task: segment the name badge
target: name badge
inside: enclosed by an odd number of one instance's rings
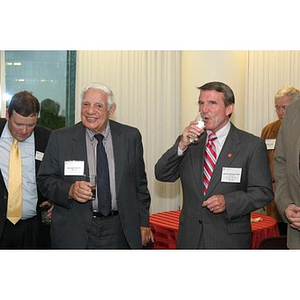
[[[36,160],[41,161],[42,161],[44,154],[43,152],[37,151],[36,150],[35,158]]]
[[[276,139],[266,139],[265,141],[267,149],[268,150],[273,150],[275,149]]]
[[[64,175],[67,176],[83,176],[84,174],[84,161],[65,161],[64,166]]]
[[[222,173],[221,182],[238,183],[240,183],[241,180],[242,168],[233,168],[223,167],[222,169]]]

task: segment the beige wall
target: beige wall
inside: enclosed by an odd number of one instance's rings
[[[77,56],[76,101],[76,111],[77,121],[80,121],[80,103],[79,98],[82,88],[90,82],[100,81],[111,87],[115,96],[117,108],[113,118],[117,121],[137,127],[142,134],[147,177],[148,177],[148,185],[152,199],[150,213],[178,209],[180,203],[179,182],[165,184],[156,180],[154,174],[154,166],[159,158],[168,148],[172,146],[176,138],[180,134],[181,102],[181,51],[78,51]]]
[[[196,87],[210,81],[221,81],[229,85],[234,91],[236,101],[235,110],[232,116],[232,120],[237,127],[244,129],[245,119],[245,105],[244,101],[245,97],[246,79],[246,71],[247,51],[182,51],[182,80],[181,125],[183,130],[195,117],[198,111],[198,102],[199,91]]]

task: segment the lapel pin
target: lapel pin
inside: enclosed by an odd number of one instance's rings
[[[228,153],[227,157],[230,158],[232,157],[232,153]]]

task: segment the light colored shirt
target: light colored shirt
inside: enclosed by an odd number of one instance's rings
[[[216,132],[215,133],[217,137],[216,141],[215,139],[214,142],[216,147],[217,157],[218,157],[221,151],[226,139],[231,127],[231,124],[229,120],[228,123],[218,131]],[[207,138],[206,142],[207,142],[209,134],[213,132],[209,130],[207,130]]]
[[[111,132],[110,127],[108,122],[107,128],[102,134],[104,135],[103,144],[107,155],[109,172],[110,182],[110,188],[112,200],[112,210],[115,211],[117,210],[116,192],[115,181],[115,171],[114,156],[112,140]],[[89,175],[96,175],[97,173],[96,164],[97,166],[97,146],[98,140],[94,137],[94,133],[90,130],[86,128],[86,138],[87,154],[89,170]],[[98,211],[98,204],[97,193],[96,198],[93,202],[93,209]]]
[[[19,147],[21,155],[22,165],[22,221],[36,216],[37,212],[36,208],[38,199],[37,192],[36,178],[35,163],[35,152],[34,135],[34,131],[31,136],[22,142],[18,142]],[[0,167],[6,187],[8,187],[9,158],[10,154],[10,150],[14,139],[9,130],[7,122],[0,138]]]

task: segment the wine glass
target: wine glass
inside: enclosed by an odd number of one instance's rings
[[[198,113],[195,119],[195,121],[199,122],[196,124],[197,128],[198,126],[200,130],[201,129],[205,128],[205,124],[201,115],[201,113]],[[198,141],[198,139],[197,135],[194,135],[189,138],[189,139],[191,143],[194,143]]]

